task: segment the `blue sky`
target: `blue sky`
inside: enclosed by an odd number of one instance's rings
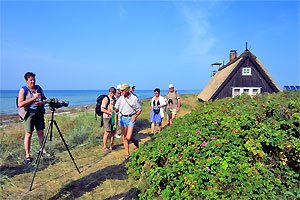
[[[1,0],[1,62],[1,89],[18,89],[25,84],[23,77],[28,70],[36,73],[37,83],[45,89],[106,89],[111,86],[120,83],[127,82],[135,84],[138,89],[152,89],[156,87],[167,89],[169,83],[173,83],[176,89],[203,89],[210,79],[211,69],[211,64],[215,62],[229,62],[229,50],[236,49],[239,55],[245,51],[246,41],[251,52],[255,54],[268,70],[272,77],[281,88],[285,85],[300,85],[300,52],[299,48],[300,4],[298,0],[270,1],[233,1],[121,1],[73,1],[69,0],[59,1],[9,1]]]

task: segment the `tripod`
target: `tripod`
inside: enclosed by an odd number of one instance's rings
[[[40,161],[41,155],[42,157],[43,152],[49,132],[50,132],[50,141],[52,141],[52,136],[53,124],[55,124],[57,130],[60,136],[60,137],[64,144],[79,174],[81,172],[76,164],[74,159],[68,147],[67,143],[66,143],[60,130],[57,123],[54,119],[55,105],[49,104],[51,105],[49,105],[52,112],[51,115],[51,120],[49,120],[47,130],[45,135],[44,136],[43,141],[38,153],[38,156],[35,162],[36,167],[35,167],[33,176],[29,189],[29,191],[31,191],[35,176],[36,176],[36,172],[37,172]]]

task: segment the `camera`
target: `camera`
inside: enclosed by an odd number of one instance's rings
[[[56,98],[49,98],[43,101],[47,104],[49,104],[49,107],[54,108],[68,107],[69,103],[68,101],[63,101],[59,100]]]
[[[173,104],[173,100],[171,99],[169,99],[168,102],[168,104]]]

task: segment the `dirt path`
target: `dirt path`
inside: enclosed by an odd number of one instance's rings
[[[66,151],[56,155],[59,161],[52,164],[42,160],[33,183],[32,191],[28,191],[33,175],[31,172],[35,168],[29,167],[19,174],[12,177],[9,182],[9,186],[1,192],[3,199],[75,199],[137,199],[136,183],[133,181],[129,181],[127,174],[126,162],[123,161],[124,155],[124,150],[121,139],[116,139],[116,149],[111,152],[107,153],[102,152],[100,145],[88,147],[84,146],[71,151],[75,161],[81,171],[80,175],[77,171],[70,157]],[[150,139],[151,137],[148,133],[150,132],[150,128],[135,127],[139,131],[137,135],[141,145]],[[133,152],[133,146],[131,143],[130,148],[130,152]]]
[[[79,174],[67,152],[56,155],[56,157],[59,157],[59,162],[47,166],[41,165],[34,180],[32,191],[28,191],[32,178],[33,174],[29,172],[34,168],[27,169],[27,173],[22,173],[11,178],[9,186],[1,192],[3,199],[72,199],[76,198],[89,199],[136,199],[137,196],[134,183],[129,181],[126,172],[126,163],[123,159],[124,155],[123,145],[119,144],[114,151],[107,153],[103,153],[100,146],[84,147],[74,150],[71,152],[81,172],[80,174]],[[150,137],[148,136],[140,139],[141,144],[150,139]],[[133,150],[131,144],[131,152]],[[83,155],[82,151],[86,152]]]
[[[123,161],[124,155],[124,150],[121,139],[116,139],[116,149],[108,153],[104,153],[100,145],[88,146],[83,146],[70,150],[81,172],[79,175],[67,151],[57,154],[53,163],[45,160],[42,161],[33,183],[32,191],[28,191],[33,175],[31,172],[34,168],[14,169],[19,172],[13,176],[6,179],[5,188],[1,190],[2,199],[90,199],[137,199],[138,192],[136,188],[137,184],[135,181],[129,179],[126,172],[127,170],[125,161]],[[138,122],[138,126],[136,127],[137,137],[142,145],[151,139],[149,123],[144,117]],[[179,113],[179,117],[189,112],[191,109],[184,109]],[[134,152],[132,143],[130,146],[130,152]],[[1,177],[1,182],[6,178]],[[165,124],[165,119],[163,124]]]

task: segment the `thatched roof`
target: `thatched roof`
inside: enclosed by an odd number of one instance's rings
[[[254,54],[253,54],[248,50],[245,51],[245,52],[225,65],[220,68],[219,70],[213,77],[203,90],[197,96],[199,100],[206,101],[210,100],[220,87],[222,87],[223,83],[227,80],[230,75],[243,59],[248,56],[252,57],[261,68],[265,74],[269,79],[271,83],[278,91],[281,91],[277,84],[276,83],[272,78],[265,67],[263,65]]]

